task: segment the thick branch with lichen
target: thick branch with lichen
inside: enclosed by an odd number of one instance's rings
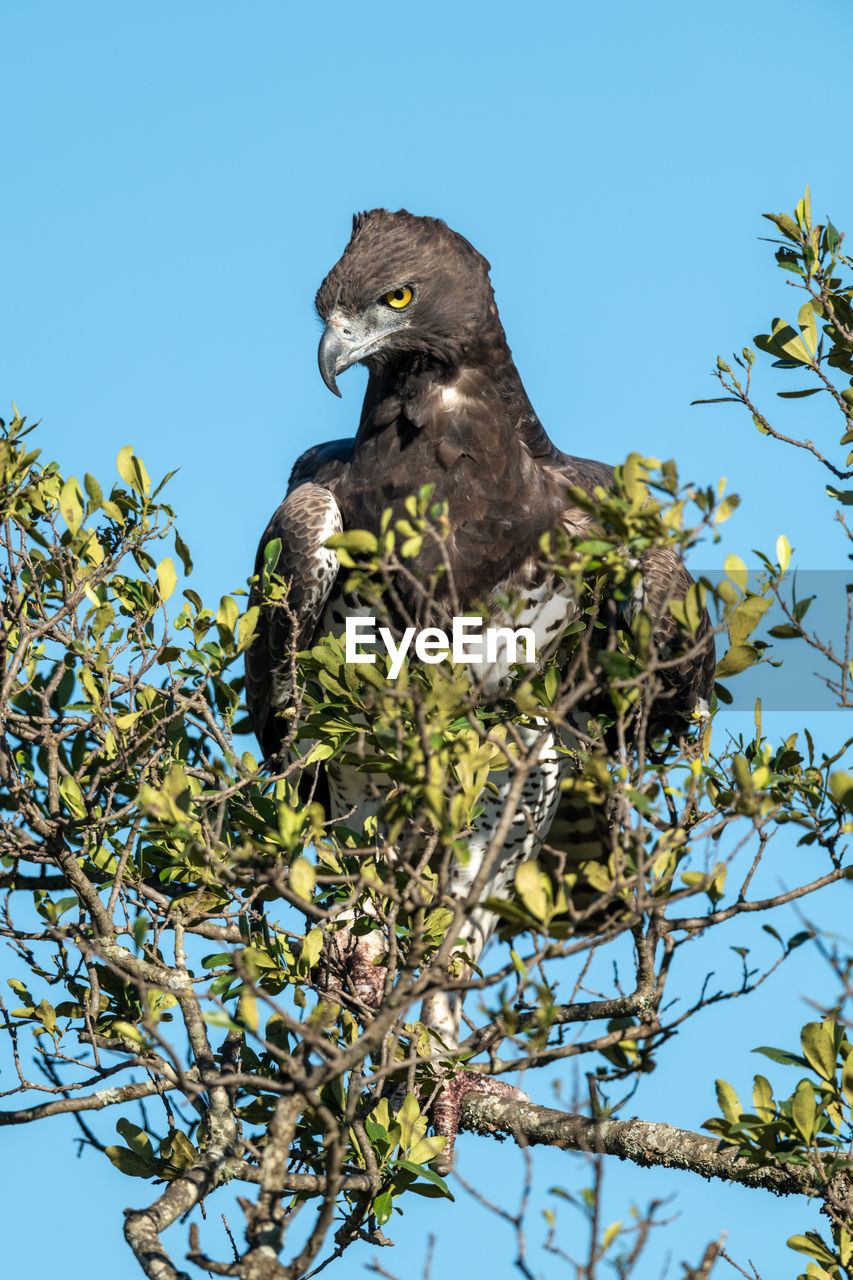
[[[462,1106],[462,1127],[475,1133],[510,1136],[521,1146],[545,1145],[564,1150],[612,1155],[640,1166],[680,1169],[707,1178],[716,1178],[783,1194],[815,1195],[823,1185],[816,1171],[801,1167],[759,1166],[755,1162],[739,1157],[735,1149],[716,1139],[661,1123],[635,1119],[625,1121],[608,1118],[594,1118],[558,1111],[531,1103],[511,1101],[473,1092],[467,1095]]]

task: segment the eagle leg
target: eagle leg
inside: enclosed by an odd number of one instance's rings
[[[431,1164],[440,1176],[452,1170],[455,1141],[458,1132],[462,1102],[468,1092],[478,1092],[517,1101],[529,1101],[529,1095],[517,1087],[479,1072],[462,1069],[453,1072],[439,1084],[431,1108],[431,1116],[435,1134],[446,1138],[445,1148]],[[461,999],[458,992],[449,993],[438,991],[425,998],[421,1018],[438,1036],[445,1047],[442,1057],[453,1052],[449,1046],[457,1046],[461,1016]],[[482,947],[476,947],[477,955]]]
[[[450,1172],[453,1166],[454,1147],[459,1125],[462,1103],[467,1093],[476,1092],[518,1101],[529,1101],[529,1095],[520,1089],[505,1082],[477,1072],[463,1070],[455,1073],[439,1086],[438,1095],[432,1105],[431,1113],[435,1134],[446,1137],[446,1144],[441,1154],[431,1162],[436,1172],[442,1176]]]
[[[376,1012],[381,1004],[385,988],[386,966],[378,962],[388,949],[382,930],[377,929],[360,936],[354,934],[350,924],[326,936],[318,974],[318,986],[344,1003],[353,1003],[357,1014],[363,1011]]]

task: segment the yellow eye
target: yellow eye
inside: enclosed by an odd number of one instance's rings
[[[402,309],[408,306],[412,299],[413,295],[412,290],[405,286],[391,291],[385,295],[384,301],[393,308],[398,309]]]

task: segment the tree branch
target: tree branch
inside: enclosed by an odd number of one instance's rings
[[[178,1081],[147,1081],[128,1084],[98,1091],[88,1096],[73,1098],[67,1097],[29,1108],[0,1112],[0,1127],[27,1123],[57,1114],[64,1114],[101,1109],[114,1105],[137,1100],[163,1091],[177,1088]]]
[[[533,1104],[502,1099],[494,1096],[472,1092],[464,1097],[461,1114],[461,1127],[482,1134],[505,1134],[513,1137],[520,1146],[547,1145],[563,1149],[614,1155],[642,1167],[663,1167],[680,1169],[708,1178],[718,1178],[748,1186],[764,1188],[780,1195],[794,1194],[813,1195],[824,1186],[817,1173],[801,1166],[794,1168],[759,1166],[737,1155],[733,1147],[725,1147],[720,1140],[660,1123],[638,1120],[594,1119]]]

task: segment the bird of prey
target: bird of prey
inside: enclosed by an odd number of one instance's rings
[[[276,754],[285,729],[280,714],[292,699],[290,655],[332,631],[339,635],[358,602],[345,595],[336,553],[324,545],[331,534],[354,528],[377,533],[386,507],[402,518],[405,499],[428,483],[447,507],[449,572],[461,610],[485,599],[498,621],[508,596],[524,600],[524,609],[511,625],[532,627],[539,646],[551,642],[573,617],[574,601],[542,573],[540,536],[561,527],[575,537],[589,527],[589,516],[567,497],[568,486],[610,488],[614,471],[604,463],[562,453],[552,442],[531,405],[513,361],[491,288],[489,263],[466,239],[435,218],[376,209],[354,216],[350,243],[317,292],[316,307],[325,326],[319,349],[319,370],[328,388],[339,396],[336,378],[356,362],[367,366],[369,377],[356,436],[310,447],[295,463],[287,494],[263,533],[255,570],[260,575],[266,545],[275,538],[282,542],[277,572],[289,583],[287,610],[264,609],[255,641],[246,654],[247,700],[256,735],[267,758]],[[545,742],[481,897],[498,896],[522,859],[535,858],[554,820],[569,762],[554,739]],[[652,551],[642,563],[643,598],[635,602],[655,620],[654,638],[663,652],[677,643],[677,628],[665,600],[683,597],[691,580],[674,552]],[[687,718],[707,707],[715,665],[713,632],[706,616],[678,672],[675,709]],[[469,841],[471,858],[450,877],[449,893],[458,899],[466,898],[504,808],[509,781],[506,769],[482,795],[483,812]],[[330,761],[325,766],[330,816],[355,827],[377,807],[365,775]],[[350,971],[352,989],[370,1006],[383,986],[374,964],[378,935],[370,932],[357,942]],[[451,1050],[459,1031],[459,998],[444,996],[431,1000],[423,1015]],[[472,907],[463,930],[466,953],[475,962],[496,922],[483,906]],[[420,568],[434,569],[439,552],[424,544]],[[497,687],[507,671],[479,672],[487,686]],[[466,1075],[446,1096],[457,1106]],[[418,610],[402,580],[396,585],[414,613]],[[500,1086],[479,1073],[470,1087]],[[452,1130],[455,1117],[444,1117],[443,1127]]]

